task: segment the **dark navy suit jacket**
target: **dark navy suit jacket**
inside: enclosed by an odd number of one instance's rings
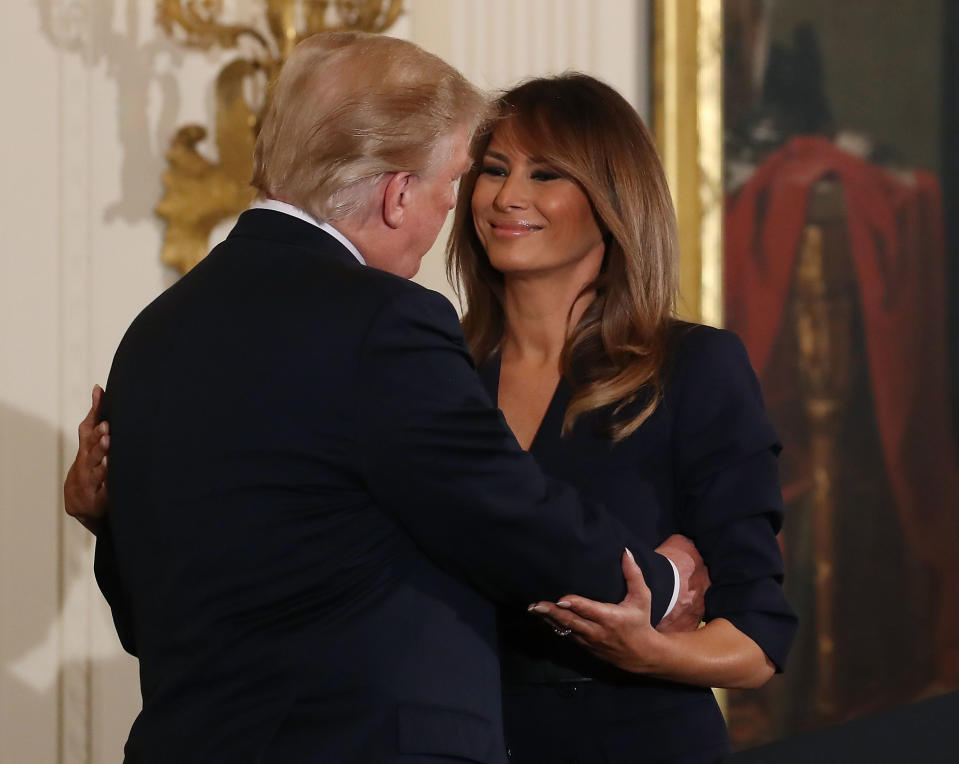
[[[141,313],[128,330],[115,356],[104,406],[111,423],[110,526],[97,540],[97,573],[123,643],[139,659],[143,705],[125,748],[129,762],[281,762],[504,761],[494,600],[514,608],[572,591],[615,602],[624,594],[619,558],[625,543],[637,552],[660,615],[674,586],[670,565],[596,505],[584,504],[570,488],[545,478],[531,457],[520,449],[474,373],[453,308],[444,298],[411,282],[359,264],[344,247],[317,227],[279,212],[255,210],[244,213],[226,241]]]
[[[581,418],[566,437],[561,436],[562,417],[573,393],[565,380],[561,380],[529,451],[548,475],[561,476],[584,495],[598,500],[641,537],[659,542],[675,532],[691,537],[708,565],[712,584],[706,595],[706,620],[723,616],[759,644],[780,670],[784,666],[798,623],[782,592],[783,563],[776,535],[782,524],[782,500],[777,469],[778,439],[766,416],[759,385],[741,341],[731,332],[676,321],[672,329],[664,375],[662,401],[652,416],[630,436],[614,444],[606,434],[611,412],[599,409]],[[589,687],[590,708],[583,708],[583,720],[607,719],[584,727],[592,740],[579,743],[603,752],[603,761],[680,761],[725,747],[728,736],[710,690],[628,674],[602,662],[538,624],[503,611],[504,681],[514,687],[545,681],[587,676],[597,680]],[[544,723],[528,692],[507,692],[508,739],[515,753],[526,750],[509,738],[525,736],[526,729]],[[492,398],[498,393],[499,359],[495,356],[479,370]],[[515,755],[520,764],[541,761],[542,747],[530,756]],[[647,401],[641,398],[624,415],[637,412]]]

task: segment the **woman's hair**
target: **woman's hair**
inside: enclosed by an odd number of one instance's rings
[[[485,362],[500,346],[505,326],[503,276],[491,265],[475,230],[470,201],[493,130],[505,129],[513,142],[580,185],[591,203],[605,241],[604,261],[598,278],[583,291],[595,290],[596,296],[569,335],[561,359],[561,371],[575,391],[564,417],[563,432],[568,432],[580,415],[606,406],[613,407],[609,435],[617,441],[631,434],[651,415],[661,400],[661,379],[669,327],[674,314],[678,264],[678,246],[675,214],[663,169],[648,130],[634,109],[612,88],[587,75],[571,72],[558,76],[530,80],[504,93],[494,104],[495,115],[478,130],[470,149],[475,165],[461,181],[452,234],[447,249],[447,275],[465,303],[463,330],[476,363]],[[623,411],[638,399],[642,405]]]
[[[430,170],[438,144],[462,125],[472,131],[485,116],[486,98],[453,67],[409,42],[381,35],[346,32],[317,34],[296,45],[271,89],[255,148],[253,184],[263,195],[295,204],[321,221],[341,219],[363,206],[374,184],[383,174],[401,171],[420,173]]]

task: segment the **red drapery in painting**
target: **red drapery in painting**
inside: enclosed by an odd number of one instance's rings
[[[782,323],[801,237],[806,221],[809,192],[815,183],[826,176],[838,178],[843,190],[850,247],[862,310],[872,390],[883,458],[902,524],[914,553],[939,573],[939,666],[948,676],[959,677],[959,513],[959,456],[953,434],[947,383],[945,257],[941,194],[937,178],[923,171],[900,177],[844,152],[822,137],[796,137],[766,160],[740,191],[726,200],[725,265],[726,325],[742,336],[761,379]]]

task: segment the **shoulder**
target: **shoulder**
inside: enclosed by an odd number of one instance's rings
[[[731,331],[706,325],[679,321],[675,321],[669,332],[667,362],[669,369],[687,373],[693,372],[710,374],[733,368],[751,367],[746,349],[738,335]]]
[[[364,277],[367,304],[363,311],[368,317],[365,326],[363,345],[367,352],[375,352],[390,348],[397,352],[407,353],[434,350],[450,350],[460,353],[465,352],[466,346],[458,316],[453,306],[445,296],[413,282],[382,271],[370,270]]]
[[[705,325],[676,321],[669,331],[664,377],[666,388],[674,392],[716,390],[735,388],[754,394],[759,394],[759,385],[744,344],[735,332]]]
[[[674,412],[678,438],[682,441],[684,455],[695,464],[713,463],[715,457],[722,451],[722,461],[736,460],[769,448],[776,454],[780,448],[777,436],[768,419],[759,382],[751,366],[747,352],[740,338],[733,332],[702,325],[677,322],[673,329],[668,356],[669,368],[665,376],[666,405]]]
[[[399,322],[422,327],[432,326],[452,332],[458,336],[462,334],[458,316],[452,304],[444,295],[409,280],[372,268],[368,268],[367,279],[378,303],[377,323]]]

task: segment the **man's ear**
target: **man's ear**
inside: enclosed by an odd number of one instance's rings
[[[417,180],[416,176],[408,172],[396,172],[389,179],[384,190],[383,201],[383,220],[391,228],[399,228],[405,220],[412,202],[413,189]]]

